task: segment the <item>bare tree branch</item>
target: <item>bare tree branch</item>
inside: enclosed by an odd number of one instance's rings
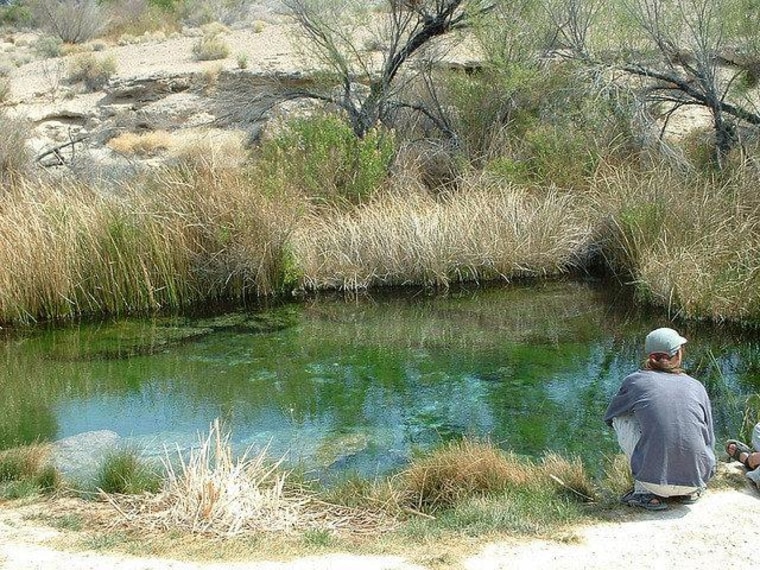
[[[361,137],[378,124],[388,124],[393,111],[402,107],[420,112],[431,118],[436,111],[404,100],[401,94],[408,79],[402,71],[410,67],[410,61],[440,37],[467,27],[474,18],[494,9],[495,2],[480,0],[386,0],[384,12],[366,16],[385,19],[386,41],[382,46],[381,63],[376,65],[377,56],[359,48],[358,39],[346,18],[346,11],[358,8],[361,3],[347,1],[331,7],[342,10],[342,19],[327,5],[312,0],[285,0],[285,4],[290,10],[306,39],[321,57],[323,64],[335,74],[335,82],[332,89],[302,89],[281,94],[287,99],[306,98],[332,103],[346,112],[357,136]],[[434,123],[443,126],[446,122],[439,119]]]

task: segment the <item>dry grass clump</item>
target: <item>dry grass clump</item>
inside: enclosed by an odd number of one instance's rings
[[[75,57],[70,64],[67,78],[70,83],[83,83],[88,91],[96,91],[103,88],[116,71],[116,64],[114,59],[110,57],[97,58],[91,53],[84,53]]]
[[[206,61],[224,59],[228,57],[230,52],[228,45],[220,36],[219,32],[208,32],[196,41],[192,49],[192,53],[195,60],[200,61]]]
[[[756,172],[746,164],[729,175],[711,176],[687,174],[662,166],[643,173],[640,169],[618,167],[603,173],[595,182],[598,213],[607,214],[608,226],[600,242],[610,267],[615,271],[629,274],[636,285],[638,294],[644,301],[667,308],[673,313],[689,318],[733,319],[738,320],[756,318],[760,313],[760,205],[756,189]]]
[[[12,90],[11,89],[11,82],[9,78],[5,75],[0,73],[0,104],[7,102],[10,99]]]
[[[4,112],[0,112],[0,129],[4,135],[0,139],[0,185],[19,179],[29,170],[31,159],[30,153],[27,148],[26,143],[29,137],[30,127],[27,121],[7,116]]]
[[[557,485],[558,490],[566,492],[584,500],[593,500],[596,494],[596,487],[589,476],[580,458],[576,457],[570,459],[563,457],[556,453],[550,452],[541,459],[540,470],[553,484]]]
[[[297,531],[333,532],[342,529],[360,532],[369,525],[376,531],[380,526],[360,511],[328,504],[317,500],[316,496],[302,488],[285,484],[288,474],[281,467],[282,460],[273,462],[268,459],[266,449],[252,456],[245,454],[237,457],[233,454],[229,433],[224,433],[217,419],[210,427],[209,433],[185,459],[180,455],[177,463],[168,458],[165,463],[168,476],[163,489],[155,495],[147,494],[140,498],[107,497],[111,504],[136,527],[144,529],[179,530],[198,534],[227,537],[247,533],[291,533]]]
[[[124,133],[108,141],[107,146],[116,152],[126,155],[132,155],[142,157],[150,157],[155,156],[171,148],[173,141],[172,135],[168,132],[163,130],[158,130],[145,133]]]
[[[248,153],[245,147],[246,135],[243,131],[231,131],[219,129],[186,129],[179,133],[175,133],[172,137],[173,144],[172,155],[180,164],[184,164],[191,167],[214,171],[244,168]]]
[[[501,450],[489,443],[465,439],[460,441],[450,443],[438,450],[416,460],[395,479],[394,484],[400,491],[402,501],[415,510],[429,513],[448,508],[465,499],[477,495],[494,494],[499,493],[510,487],[527,485],[536,479],[536,471],[533,465]]]
[[[51,449],[49,445],[31,445],[0,451],[0,496],[8,499],[19,498],[44,492],[50,492],[55,490],[61,485],[61,478],[51,461]]]
[[[171,462],[167,460],[168,480],[158,500],[163,509],[153,514],[166,528],[177,528],[199,533],[237,534],[245,530],[260,531],[289,531],[306,523],[305,498],[285,496],[285,473],[279,469],[280,463],[268,464],[265,450],[253,457],[233,458],[228,434],[223,433],[217,420],[212,426],[207,437],[196,450],[191,451],[188,460],[181,460],[179,468],[173,467]]]
[[[577,261],[577,256],[588,240],[590,232],[580,199],[553,191],[538,194],[522,188],[506,187],[475,187],[438,199],[425,195],[383,195],[348,212],[339,211],[313,219],[294,234],[292,242],[293,254],[303,272],[303,286],[307,289],[335,288],[356,289],[380,285],[412,284],[445,285],[458,281],[553,275],[568,271]]]
[[[609,500],[617,502],[618,498],[633,488],[634,482],[628,458],[622,453],[604,457],[603,486],[610,493]]]

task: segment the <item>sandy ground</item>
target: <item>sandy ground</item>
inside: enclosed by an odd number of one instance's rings
[[[550,568],[554,570],[633,569],[715,569],[737,564],[747,565],[760,527],[760,493],[748,487],[744,490],[711,490],[695,505],[672,505],[668,511],[653,513],[631,508],[621,508],[619,520],[576,529],[564,535],[564,540],[523,540],[488,544],[474,555],[463,559],[454,567],[466,570],[506,570],[528,568]],[[220,569],[283,570],[420,570],[428,568],[396,556],[361,556],[348,553],[338,553],[283,562],[263,561],[219,563],[200,563],[89,552],[66,551],[54,546],[64,544],[74,536],[72,531],[57,530],[35,524],[27,517],[28,509],[0,507],[0,568],[11,570],[94,570],[98,569],[131,570],[215,570]]]

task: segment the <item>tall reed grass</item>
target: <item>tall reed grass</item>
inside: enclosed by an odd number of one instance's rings
[[[249,296],[273,294],[281,282],[283,247],[298,215],[287,203],[260,194],[241,171],[232,172],[209,165],[162,170],[153,180],[138,180],[116,193],[107,194],[81,184],[60,182],[53,184],[26,179],[0,195],[0,266],[6,269],[0,273],[0,320],[20,322],[70,317],[85,314],[116,314],[177,308],[213,299],[241,300]]]
[[[755,320],[760,316],[760,201],[756,189],[756,172],[746,165],[720,177],[681,172],[663,164],[647,171],[621,166],[600,172],[593,189],[597,201],[596,210],[603,215],[598,226],[601,232],[599,242],[611,268],[626,275],[643,301],[666,308],[672,316],[742,321]]]
[[[361,289],[375,286],[418,284],[442,286],[455,282],[555,275],[567,272],[576,265],[590,235],[590,231],[580,207],[580,199],[553,191],[536,192],[512,186],[500,187],[472,183],[472,187],[440,199],[424,194],[385,194],[351,211],[338,211],[312,218],[292,235],[292,253],[303,274],[303,286],[307,289],[337,288],[342,289]]]

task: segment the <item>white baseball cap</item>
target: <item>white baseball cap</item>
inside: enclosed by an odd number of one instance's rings
[[[688,341],[677,332],[673,329],[664,327],[653,330],[646,336],[644,349],[647,355],[655,353],[664,353],[670,356],[675,355],[681,346]]]

